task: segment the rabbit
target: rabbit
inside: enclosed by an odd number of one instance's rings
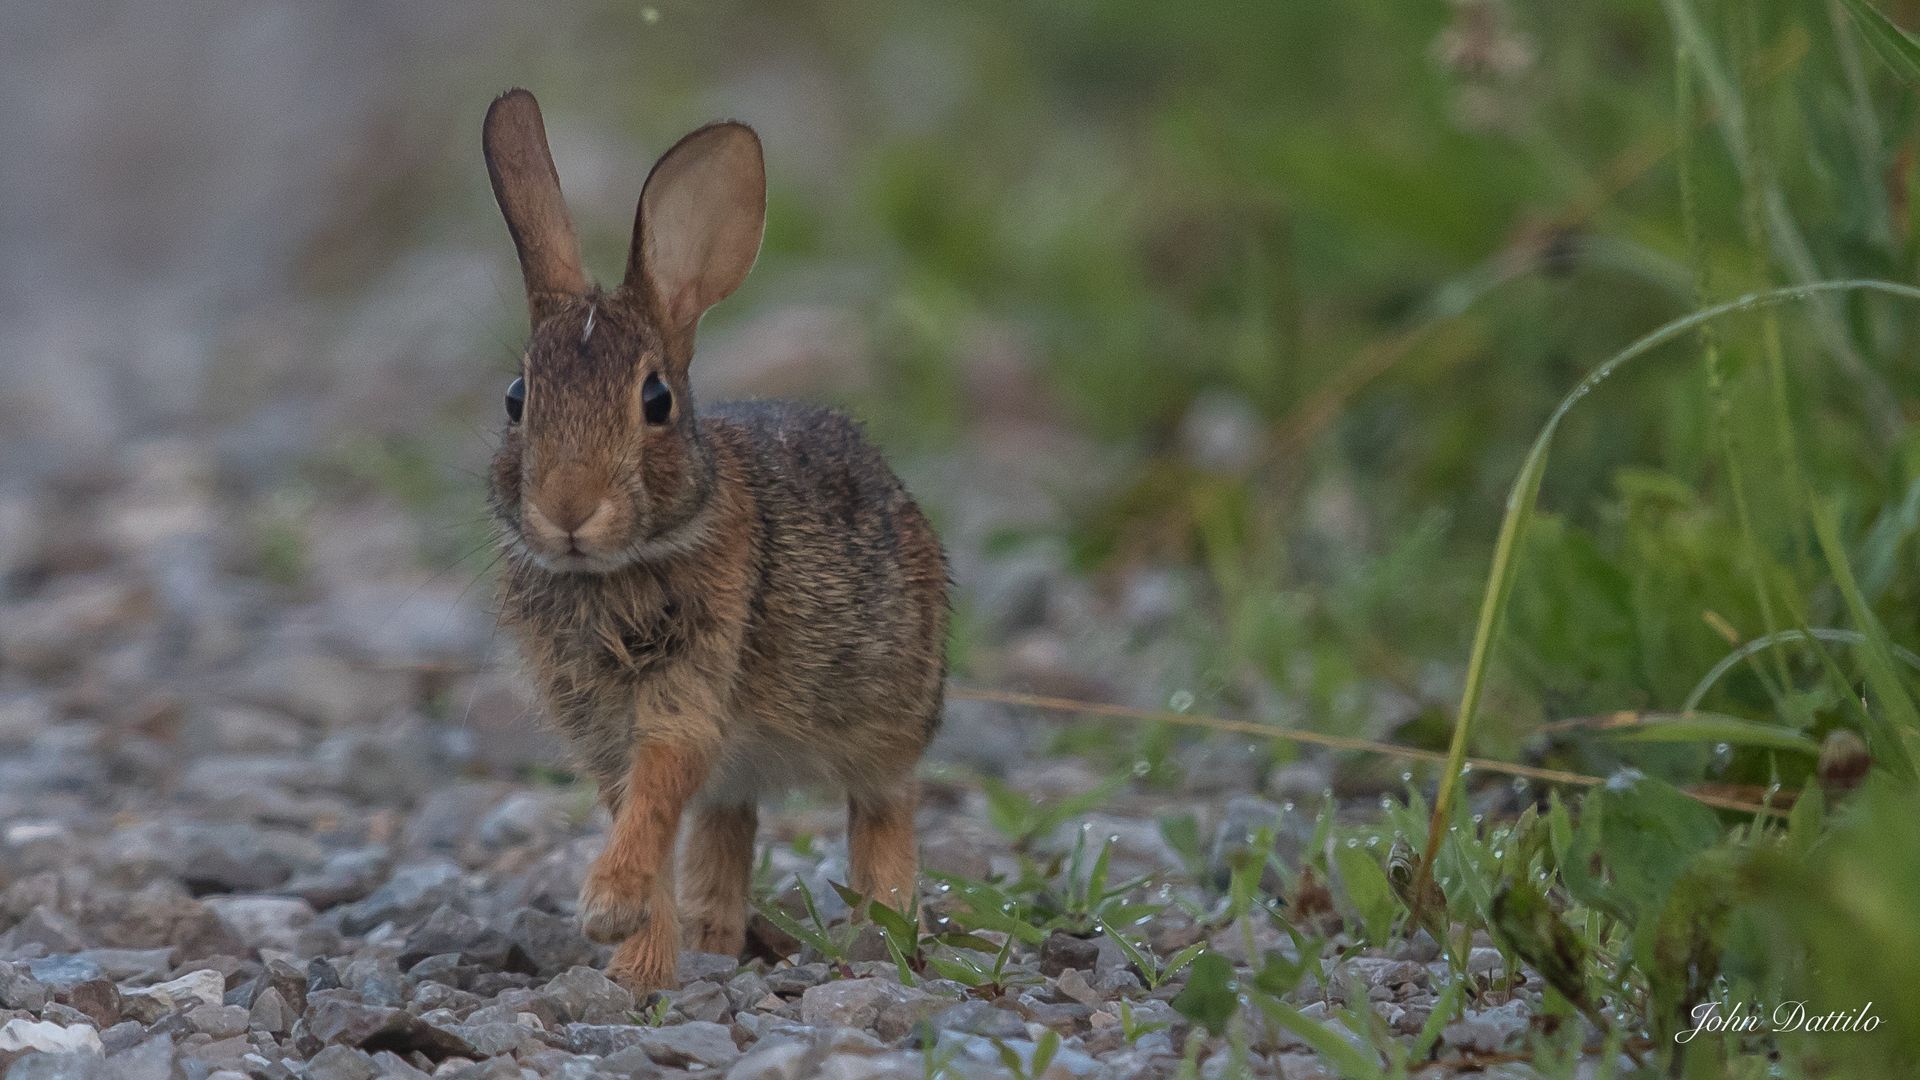
[[[627,267],[619,286],[601,290],[586,278],[534,96],[517,88],[494,100],[483,123],[484,158],[523,273],[532,336],[506,398],[508,420],[489,474],[489,503],[505,549],[498,609],[550,713],[612,816],[604,849],[586,873],[578,910],[585,935],[616,946],[608,974],[638,991],[675,986],[679,948],[736,955],[744,949],[758,799],[795,784],[817,784],[847,793],[851,888],[903,911],[916,906],[916,766],[941,721],[950,584],[945,552],[927,517],[854,422],[830,409],[776,400],[697,407],[687,379],[700,317],[739,286],[759,253],[765,210],[765,171],[758,135],[740,122],[718,122],[688,134],[656,162],[642,188]],[[673,850],[684,819],[687,830],[676,869]]]

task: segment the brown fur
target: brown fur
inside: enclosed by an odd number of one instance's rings
[[[682,934],[689,947],[702,952],[739,955],[746,943],[746,913],[752,874],[757,815],[753,802],[729,805],[713,804],[700,807],[689,829],[691,842],[701,847],[684,858],[678,902],[690,914]]]
[[[910,907],[916,878],[916,855],[914,841],[914,815],[918,799],[918,786],[910,776],[890,790],[857,794],[850,800],[848,829],[853,888],[861,894],[879,899],[893,908],[904,910]]]
[[[795,782],[823,782],[848,792],[853,887],[902,907],[913,902],[915,767],[939,720],[948,604],[946,563],[936,536],[911,497],[852,422],[828,409],[778,402],[725,405],[696,414],[686,378],[699,314],[738,284],[757,247],[764,187],[757,141],[740,125],[719,125],[692,134],[657,164],[643,199],[627,280],[616,290],[551,296],[548,252],[575,250],[557,192],[501,191],[502,211],[514,224],[518,206],[548,208],[514,225],[536,323],[523,365],[525,415],[507,428],[492,468],[490,503],[506,539],[501,621],[514,633],[552,715],[601,789],[615,820],[582,893],[582,923],[592,937],[621,940],[612,973],[639,988],[672,985],[679,933],[694,947],[735,952],[742,947],[757,797]],[[640,389],[653,374],[672,392],[672,413],[662,425],[644,421]],[[683,849],[679,917],[673,894],[672,846],[684,810],[691,810]],[[517,173],[535,187],[548,183],[551,168]],[[487,151],[495,156],[495,125],[490,112]],[[523,234],[535,228],[564,229],[565,236]],[[515,111],[538,108],[519,90]],[[512,139],[529,128],[523,112]]]

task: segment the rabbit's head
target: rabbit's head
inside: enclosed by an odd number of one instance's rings
[[[532,322],[532,335],[505,401],[508,423],[491,471],[492,510],[511,542],[550,571],[605,572],[696,540],[713,485],[712,465],[695,426],[687,376],[696,328],[703,313],[738,287],[758,254],[764,218],[765,180],[760,143],[751,129],[738,123],[717,123],[688,134],[655,164],[642,189],[625,276],[617,288],[602,291],[587,280],[534,97],[515,89],[495,100],[485,119],[483,143],[493,189],[518,253]]]

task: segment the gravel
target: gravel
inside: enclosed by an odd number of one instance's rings
[[[547,1077],[924,1078],[930,1058],[963,1077],[998,1077],[1058,1035],[1048,1078],[1167,1076],[1195,1038],[1203,1077],[1226,1068],[1227,1044],[1198,1032],[1168,1004],[1186,976],[1150,991],[1117,943],[1086,922],[1016,946],[995,985],[972,990],[928,968],[904,985],[879,932],[845,927],[843,808],[800,798],[763,814],[765,880],[792,912],[803,880],[847,956],[819,956],[757,916],[749,957],[683,954],[679,988],[641,999],[602,974],[610,951],[580,935],[574,900],[606,824],[592,791],[568,777],[486,632],[486,585],[449,589],[411,561],[363,554],[415,534],[405,509],[364,493],[310,497],[296,523],[307,567],[293,583],[269,575],[250,527],[275,495],[234,481],[200,444],[169,442],[147,468],[134,448],[122,468],[0,493],[0,508],[62,522],[61,535],[99,537],[85,553],[35,539],[0,565],[0,1077]],[[951,765],[999,776],[1020,794],[1047,800],[1096,789],[1106,777],[1079,760],[1042,758],[1034,724],[1002,707],[956,700],[928,777],[920,824],[928,868],[1010,880],[1065,853],[1079,836],[1116,837],[1108,880],[1150,875],[1135,898],[1214,906],[1217,879],[1265,835],[1284,860],[1300,856],[1330,774],[1312,761],[1261,775],[1242,748],[1192,748],[1195,783],[1176,793],[1117,792],[1090,816],[1045,830],[1019,852],[995,830],[981,785],[952,779]],[[1122,663],[1100,650],[1117,636],[1164,651],[1168,576],[1146,576],[1108,606],[1044,552],[1013,560],[963,548],[955,556],[962,589],[975,589],[999,559],[1011,576],[992,594],[981,670],[1150,703],[1175,654]],[[1409,1042],[1432,1011],[1440,966],[1431,939],[1386,952],[1358,948],[1328,925],[1345,954],[1339,972],[1304,982],[1294,1005],[1337,1023],[1336,1001],[1358,1001]],[[1534,1024],[1538,981],[1477,1001],[1441,1034],[1446,1061],[1514,1051]],[[1251,1031],[1256,1076],[1332,1075],[1324,1061],[1283,1032]],[[1272,922],[1213,929],[1212,943],[1247,975],[1263,951],[1291,947]],[[1209,933],[1172,913],[1129,931],[1166,957]],[[196,553],[189,560],[137,529],[107,528],[136,496]],[[1192,814],[1199,851],[1174,851],[1158,824],[1166,813]],[[937,930],[956,902],[929,877],[923,912]],[[1481,944],[1468,966],[1485,983],[1504,980],[1499,953]],[[1211,434],[1195,450],[1225,460]],[[991,970],[992,950],[966,954]]]

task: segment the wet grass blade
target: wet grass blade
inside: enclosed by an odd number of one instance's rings
[[[1834,628],[1814,628],[1809,630],[1787,629],[1746,642],[1719,662],[1696,684],[1681,707],[1683,713],[1695,712],[1709,691],[1728,673],[1752,655],[1782,644],[1806,642],[1818,642],[1857,645],[1865,644],[1869,639],[1858,631]],[[1920,655],[1898,646],[1891,646],[1893,657],[1913,669],[1920,672]]]
[[[1518,553],[1543,480],[1548,453],[1561,422],[1573,407],[1624,365],[1716,319],[1732,314],[1804,299],[1853,292],[1871,292],[1920,301],[1920,288],[1881,280],[1859,279],[1816,283],[1754,293],[1692,313],[1648,333],[1594,369],[1556,407],[1532,445],[1510,492],[1481,606],[1456,721],[1434,806],[1415,896],[1423,895],[1461,784],[1473,723],[1479,706],[1496,637],[1516,578]]]
[[[1920,715],[1909,690],[1897,672],[1891,642],[1860,591],[1829,508],[1816,503],[1812,510],[1815,535],[1850,614],[1864,638],[1862,654],[1868,683],[1880,708],[1867,710],[1874,757],[1908,780],[1915,779],[1914,765],[1908,753],[1906,740],[1920,733]]]
[[[1719,714],[1694,713],[1683,715],[1649,717],[1636,724],[1601,730],[1602,736],[1619,741],[1672,743],[1722,743],[1738,746],[1751,746],[1818,756],[1819,746],[1805,735],[1787,728]]]

